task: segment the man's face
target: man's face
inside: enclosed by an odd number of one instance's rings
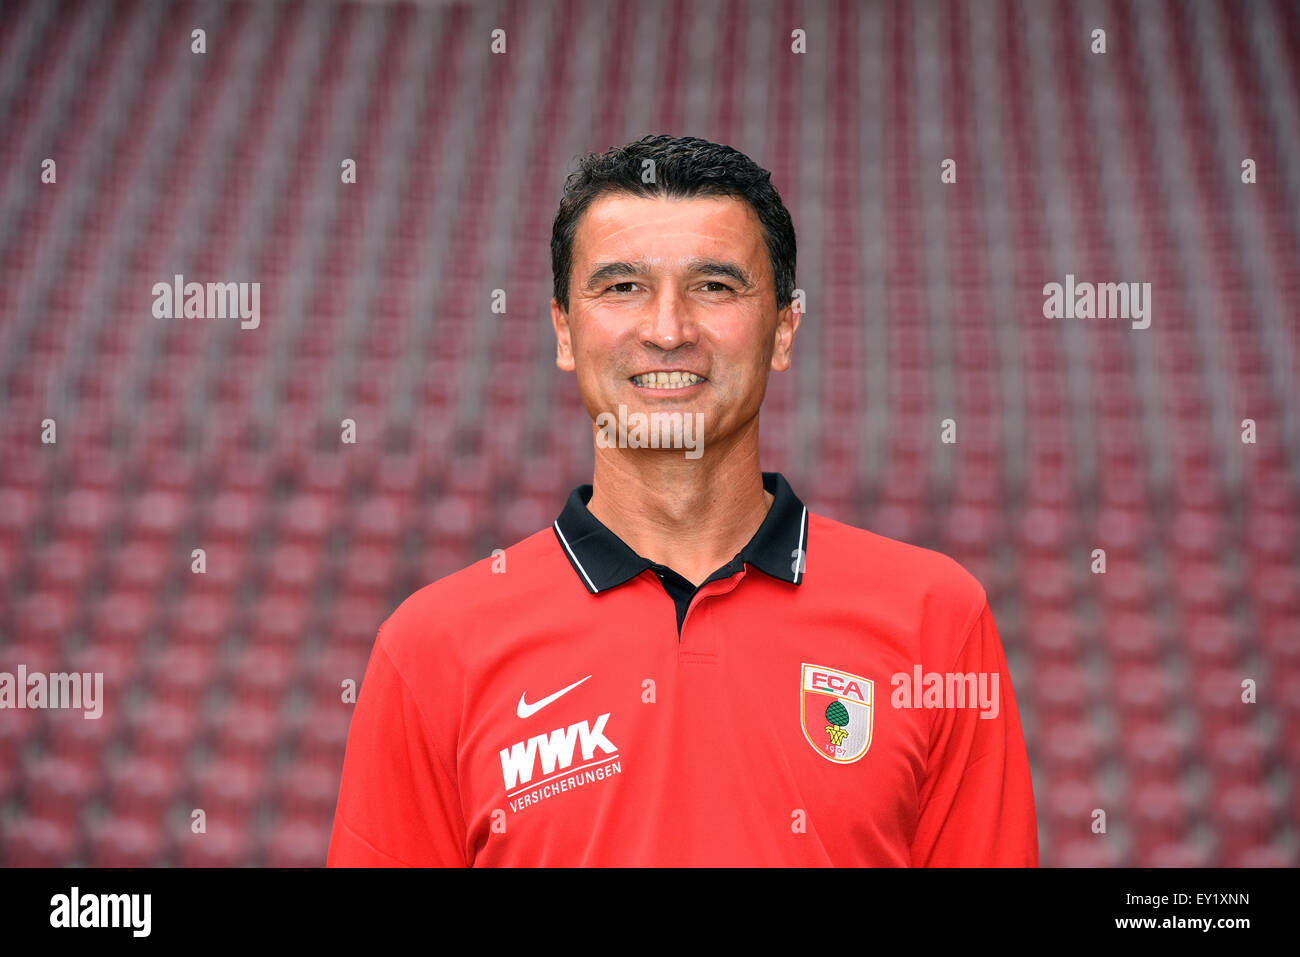
[[[759,219],[747,203],[733,197],[676,199],[608,194],[595,200],[580,219],[574,245],[568,314],[552,299],[552,316],[557,338],[557,367],[576,372],[584,404],[593,419],[604,411],[617,415],[620,403],[631,412],[703,412],[706,445],[733,435],[756,418],[764,396],[769,370],[786,370],[799,317],[791,306],[777,311],[772,271]]]

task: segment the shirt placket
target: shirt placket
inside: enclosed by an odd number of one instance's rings
[[[690,603],[684,619],[678,644],[678,664],[692,664],[715,665],[717,658],[717,629],[710,625],[707,616],[701,614],[701,606],[704,602],[716,599],[733,591],[745,576],[747,569],[743,566],[739,571],[727,578],[708,583],[701,587]]]

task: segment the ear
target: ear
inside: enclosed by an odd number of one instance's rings
[[[557,341],[556,366],[563,371],[573,372],[575,368],[571,339],[571,333],[568,316],[556,299],[552,297],[551,304],[552,321]]]
[[[774,348],[770,368],[775,371],[787,371],[791,362],[793,340],[800,323],[800,313],[793,299],[790,304],[779,310],[774,339]]]

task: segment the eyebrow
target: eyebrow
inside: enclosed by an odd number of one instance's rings
[[[747,271],[737,264],[732,262],[700,258],[687,261],[687,272],[694,275],[726,276],[746,288],[751,288],[753,283]],[[645,274],[651,270],[650,264],[642,259],[634,262],[624,261],[613,261],[600,264],[588,277],[586,288],[590,290],[611,279],[622,278]]]

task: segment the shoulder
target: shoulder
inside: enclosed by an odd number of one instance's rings
[[[553,530],[549,526],[504,549],[499,549],[466,567],[426,585],[409,595],[382,624],[378,636],[384,650],[401,670],[429,664],[430,656],[447,656],[489,624],[529,606],[535,609],[547,594],[554,592],[557,579],[581,588],[560,551]]]
[[[810,569],[816,567],[819,575],[842,586],[868,587],[902,602],[950,606],[958,613],[978,614],[987,599],[983,585],[958,561],[938,551],[894,539],[809,512],[807,560]]]

